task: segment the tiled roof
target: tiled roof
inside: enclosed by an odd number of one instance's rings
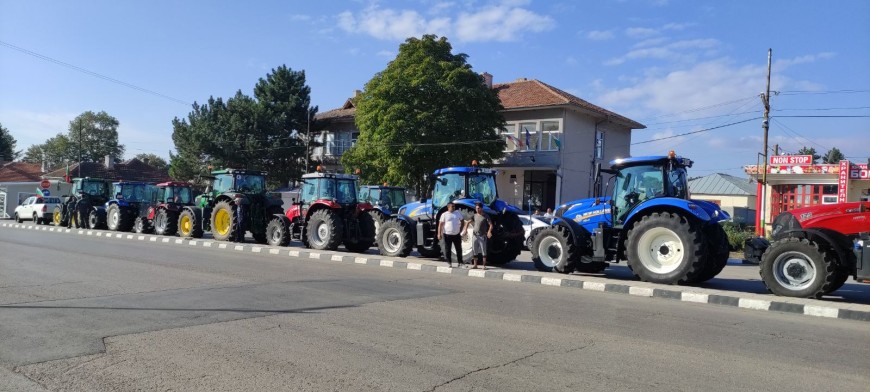
[[[564,91],[537,80],[521,80],[515,82],[496,84],[492,86],[497,92],[502,104],[506,110],[541,108],[553,106],[572,105],[596,113],[601,116],[608,117],[617,122],[622,123],[634,129],[645,129],[645,126],[633,120],[590,103]],[[347,100],[343,107],[316,114],[317,120],[334,119],[353,119],[356,110],[351,100]]]
[[[756,196],[756,184],[752,179],[735,177],[727,174],[715,173],[706,176],[689,180],[689,186],[690,192],[694,194],[715,195],[742,196]]]
[[[629,126],[633,129],[645,129],[645,126],[633,120],[595,105],[562,90],[537,80],[520,80],[515,82],[494,84],[493,88],[498,91],[499,98],[506,110],[548,107],[548,106],[573,105],[612,119]]]
[[[83,162],[81,168],[81,177],[91,177],[108,179],[113,180],[138,181],[158,183],[171,180],[167,170],[161,170],[143,162],[136,157],[127,161],[115,164],[113,169],[107,169],[104,164],[96,162]],[[45,174],[45,177],[65,177],[67,170],[65,167]],[[69,169],[69,173],[71,177],[79,177],[78,164],[72,164]]]
[[[0,166],[0,182],[31,182],[40,181],[42,172],[40,164],[20,162],[8,162]]]

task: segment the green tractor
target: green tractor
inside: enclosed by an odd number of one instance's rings
[[[256,242],[266,244],[266,227],[275,214],[283,214],[282,201],[278,193],[266,193],[266,172],[230,168],[212,172],[212,183],[203,194],[197,196],[193,206],[186,206],[180,211],[178,219],[178,235],[185,238],[199,238],[207,231],[211,232],[215,240],[229,241],[236,237],[239,230],[243,232],[250,231]]]

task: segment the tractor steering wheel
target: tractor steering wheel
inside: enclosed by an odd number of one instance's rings
[[[88,191],[88,194],[94,196],[97,194],[97,191],[93,189],[92,189]]]
[[[629,193],[626,194],[624,198],[628,205],[634,205],[640,202],[640,196],[639,194],[636,190],[632,189]]]

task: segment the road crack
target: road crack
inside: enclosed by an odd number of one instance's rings
[[[585,349],[594,345],[594,341],[590,339],[585,342],[586,344],[566,350],[556,349],[540,350],[510,361],[499,364],[487,366],[470,371],[445,382],[437,385],[432,388],[425,391],[426,392],[433,392],[442,387],[463,379],[474,374],[515,364],[540,354],[553,352],[562,351],[562,354],[568,354]]]

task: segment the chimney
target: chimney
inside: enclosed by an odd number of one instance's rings
[[[106,155],[104,160],[104,164],[106,169],[111,170],[114,168],[114,160],[111,155]]]
[[[484,72],[480,75],[483,77],[485,85],[489,88],[491,89],[493,84],[493,75],[492,75],[487,72]]]
[[[354,92],[353,97],[356,98],[362,93],[361,90],[354,90]]]

